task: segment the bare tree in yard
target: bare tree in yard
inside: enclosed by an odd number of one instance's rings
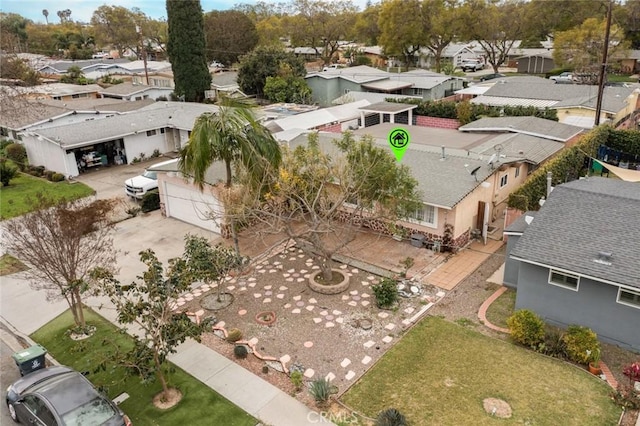
[[[253,220],[266,223],[270,232],[283,232],[320,265],[324,281],[332,280],[332,258],[341,249],[353,241],[359,228],[368,222],[393,220],[403,217],[419,205],[420,199],[416,191],[417,183],[406,166],[399,165],[386,149],[375,145],[369,136],[357,141],[347,132],[341,140],[321,144],[317,133],[309,135],[308,144],[284,151],[282,165],[269,191],[247,212]]]
[[[516,40],[520,40],[525,31],[524,18],[525,10],[525,3],[521,0],[507,0],[500,3],[496,3],[489,0],[469,0],[460,9],[460,18],[467,24],[461,28],[461,35],[468,40],[476,40],[482,49],[487,62],[491,65],[496,74],[499,67],[507,61],[509,52]]]
[[[113,224],[108,220],[113,208],[113,200],[98,200],[90,201],[86,199],[70,202],[64,201],[59,203],[40,193],[35,199],[30,201],[35,209],[32,213],[5,222],[4,227],[10,253],[30,266],[28,274],[32,277],[32,288],[46,290],[49,300],[64,298],[70,307],[76,326],[83,330],[86,326],[83,310],[83,297],[97,289],[88,282],[90,270],[96,267],[113,270],[117,258],[112,236]]]

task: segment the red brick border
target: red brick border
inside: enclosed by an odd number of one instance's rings
[[[508,329],[497,326],[488,321],[486,317],[486,313],[490,305],[509,288],[502,286],[488,298],[484,301],[480,308],[478,312],[478,318],[484,325],[493,330],[496,331],[509,334],[510,332]]]

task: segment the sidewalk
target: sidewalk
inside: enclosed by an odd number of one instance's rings
[[[189,341],[178,347],[178,352],[168,359],[262,422],[272,426],[298,426],[322,423],[328,425],[334,425],[316,411],[312,410],[264,380],[209,348],[193,341]],[[501,246],[501,241],[489,241],[487,245],[475,242],[455,255],[436,253],[426,249],[413,247],[407,242],[395,242],[391,238],[369,233],[361,233],[341,254],[348,260],[395,274],[402,270],[398,263],[407,257],[414,257],[415,263],[409,272],[423,283],[431,284],[449,291],[470,274],[487,258]],[[145,267],[138,261],[137,252],[151,246],[163,261],[182,254],[183,236],[188,232],[215,238],[211,234],[173,219],[163,218],[157,211],[149,215],[130,219],[118,224],[115,244],[122,252],[119,260],[120,272],[117,278],[122,282],[134,280]],[[65,301],[47,302],[45,292],[32,290],[26,281],[17,276],[2,277],[0,300],[0,312],[3,320],[24,334],[32,333],[67,309]],[[253,235],[245,234],[240,237],[241,252],[254,258],[283,238],[271,235],[263,241]],[[88,304],[93,307],[103,306],[99,313],[115,323],[117,314],[106,298],[91,298]]]

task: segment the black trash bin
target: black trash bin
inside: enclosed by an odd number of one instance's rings
[[[41,369],[45,367],[45,357],[47,350],[42,346],[37,344],[18,352],[14,353],[12,356],[19,369],[21,376],[23,376],[37,370]]]
[[[411,234],[410,242],[412,246],[417,247],[419,248],[424,246],[425,240],[426,239],[424,235],[420,234]]]

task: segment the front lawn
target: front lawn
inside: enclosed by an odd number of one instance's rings
[[[412,329],[355,385],[344,394],[342,399],[349,407],[373,418],[382,410],[393,407],[401,411],[412,425],[502,425],[506,424],[599,426],[617,424],[621,411],[610,399],[611,388],[598,378],[556,359],[548,358],[501,340],[493,339],[472,330],[436,317],[427,317]],[[513,411],[511,418],[502,420],[484,412],[483,403],[484,398],[497,398],[506,401]]]
[[[182,370],[172,365],[175,370],[169,377],[170,385],[179,388],[184,397],[177,406],[167,410],[159,410],[152,405],[152,397],[161,391],[161,385],[157,381],[147,385],[141,384],[138,377],[126,377],[122,368],[114,368],[108,367],[102,371],[94,372],[95,368],[105,358],[105,354],[113,347],[112,343],[126,347],[131,344],[131,338],[126,334],[120,333],[115,326],[97,314],[87,309],[86,314],[87,323],[96,327],[96,333],[89,339],[75,342],[67,336],[66,331],[74,324],[70,311],[64,313],[34,333],[31,338],[46,348],[51,355],[61,363],[83,372],[90,372],[87,376],[96,386],[103,388],[111,399],[125,391],[131,396],[119,405],[131,419],[134,425],[195,425],[202,424],[240,426],[254,426],[257,421],[214,391]]]
[[[68,181],[56,182],[52,182],[23,173],[19,173],[16,178],[12,179],[9,186],[5,187],[0,187],[0,219],[3,220],[22,215],[30,211],[27,199],[35,197],[37,193],[41,192],[58,199],[74,200],[94,194],[94,190],[88,186],[80,182],[70,183]]]
[[[8,275],[19,272],[24,271],[28,269],[25,264],[16,258],[8,254],[3,254],[5,255],[0,256],[0,276]]]

